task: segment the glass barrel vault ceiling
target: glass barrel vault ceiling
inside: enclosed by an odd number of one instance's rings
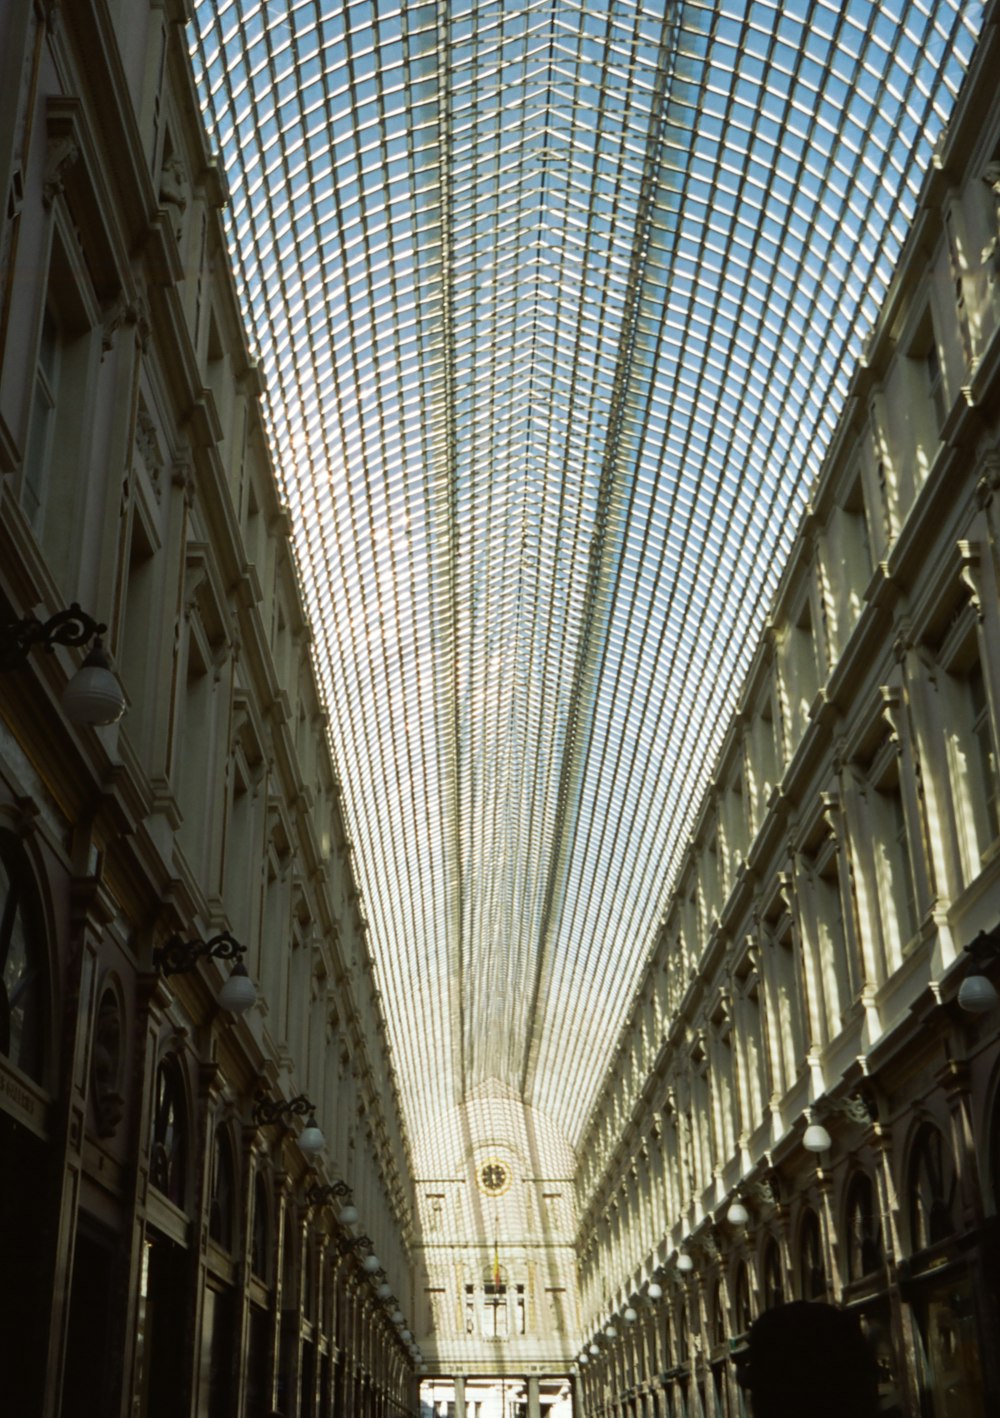
[[[653,938],[687,826],[844,396],[852,362],[884,291],[930,156],[973,48],[982,7],[937,0],[642,3],[638,1],[200,0],[191,45],[211,138],[223,155],[232,191],[228,234],[248,324],[266,373],[269,434],[288,505],[410,1135],[432,1132],[440,1110],[492,1085],[545,1111],[576,1144]]]

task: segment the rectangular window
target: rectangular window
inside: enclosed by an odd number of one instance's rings
[[[932,331],[929,347],[924,360],[927,377],[928,389],[936,423],[935,425],[938,430],[943,426],[947,413],[947,403],[942,370],[936,339]]]
[[[741,1125],[749,1133],[759,1124],[763,1115],[765,1090],[770,1090],[764,1064],[765,1052],[762,1039],[764,1024],[761,1008],[761,990],[756,972],[750,972],[741,986],[741,996],[738,1004],[737,1026],[734,1031],[742,1054],[741,1083]]]
[[[987,697],[981,666],[977,663],[968,676],[968,687],[972,717],[972,730],[974,739],[978,772],[981,785],[988,833],[990,842],[995,841],[1000,834],[1000,809],[997,791],[997,763]]]
[[[917,909],[915,885],[910,858],[908,836],[901,793],[897,783],[884,783],[879,786],[876,796],[881,820],[879,835],[876,845],[876,870],[879,900],[887,949],[887,964],[890,971],[897,965],[904,951],[915,935],[917,924]]]
[[[483,1286],[483,1333],[488,1338],[505,1338],[508,1334],[507,1285],[488,1282]]]
[[[100,495],[105,468],[89,468],[90,441],[97,403],[94,388],[100,366],[100,314],[78,234],[69,230],[61,214],[56,214],[33,365],[31,398],[19,495],[25,514],[46,554],[54,578],[71,600],[81,553],[80,523],[86,501]]]
[[[837,841],[832,831],[823,829],[818,838],[803,855],[799,882],[805,955],[804,960],[812,1045],[821,1047],[836,1036],[847,1021],[855,985],[848,956],[844,903],[842,895]]]
[[[950,270],[953,284],[955,307],[965,363],[967,368],[972,359],[972,345],[968,310],[966,305],[963,274],[963,263],[959,239],[956,230],[955,211],[948,211],[945,215],[945,230],[947,238]]]
[[[790,1087],[798,1075],[800,1058],[804,1052],[804,1034],[802,1023],[801,998],[793,937],[790,930],[776,941],[777,978],[781,1013],[786,1023],[781,1030],[781,1043],[785,1074],[785,1088]]]
[[[52,312],[47,307],[43,320],[36,363],[35,381],[22,486],[21,499],[26,515],[36,532],[40,531],[47,487],[55,426],[58,384],[59,350],[58,328]]]

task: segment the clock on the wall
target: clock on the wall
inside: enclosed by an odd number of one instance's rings
[[[504,1194],[511,1185],[511,1174],[507,1164],[497,1159],[489,1159],[479,1165],[477,1179],[480,1190],[486,1195],[495,1197]]]

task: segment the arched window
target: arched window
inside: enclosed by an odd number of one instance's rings
[[[726,1342],[727,1334],[723,1302],[723,1294],[721,1281],[718,1281],[714,1288],[710,1313],[711,1317],[711,1328],[710,1341],[713,1348],[717,1348]]]
[[[298,1308],[300,1275],[298,1269],[301,1238],[301,1230],[290,1206],[283,1212],[282,1280],[283,1302],[287,1308]]]
[[[209,1220],[209,1234],[225,1251],[233,1251],[234,1245],[236,1198],[236,1171],[232,1146],[227,1129],[220,1125],[215,1132],[213,1155]]]
[[[0,829],[0,1050],[14,1065],[36,1081],[42,1081],[44,1061],[44,1013],[47,991],[45,936],[40,895],[23,846],[12,832]]]
[[[168,1057],[157,1068],[154,1095],[153,1135],[150,1163],[150,1182],[178,1207],[183,1208],[186,1197],[187,1129],[182,1087],[176,1058]]]
[[[884,1260],[881,1221],[872,1179],[864,1172],[857,1172],[850,1182],[847,1193],[846,1221],[848,1281],[853,1282],[880,1269]]]
[[[911,1248],[915,1253],[946,1238],[956,1231],[955,1210],[957,1175],[950,1149],[942,1132],[932,1124],[925,1124],[918,1133],[911,1154],[907,1187]]]
[[[313,1322],[316,1317],[317,1280],[318,1268],[318,1256],[315,1238],[310,1234],[305,1241],[304,1254],[304,1280],[303,1311],[306,1318]]]
[[[751,1310],[749,1276],[748,1268],[745,1262],[740,1261],[735,1274],[733,1285],[733,1311],[734,1333],[738,1335],[743,1335],[749,1330],[751,1322]]]
[[[800,1225],[799,1240],[800,1281],[802,1298],[810,1301],[825,1298],[827,1287],[820,1224],[816,1212],[808,1208],[804,1213]]]
[[[690,1358],[689,1330],[686,1303],[685,1298],[679,1297],[676,1315],[677,1361],[678,1365],[688,1365]]]
[[[765,1309],[770,1309],[784,1303],[784,1284],[780,1254],[777,1241],[771,1236],[766,1243],[761,1268],[763,1301]]]
[[[258,1172],[255,1179],[254,1188],[251,1252],[251,1269],[254,1276],[266,1283],[270,1281],[271,1267],[270,1227],[267,1188],[263,1174]]]

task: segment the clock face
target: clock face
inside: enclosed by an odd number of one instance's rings
[[[505,1164],[497,1160],[489,1160],[481,1165],[478,1176],[479,1188],[486,1194],[492,1196],[498,1196],[507,1191],[511,1181],[510,1172]]]

